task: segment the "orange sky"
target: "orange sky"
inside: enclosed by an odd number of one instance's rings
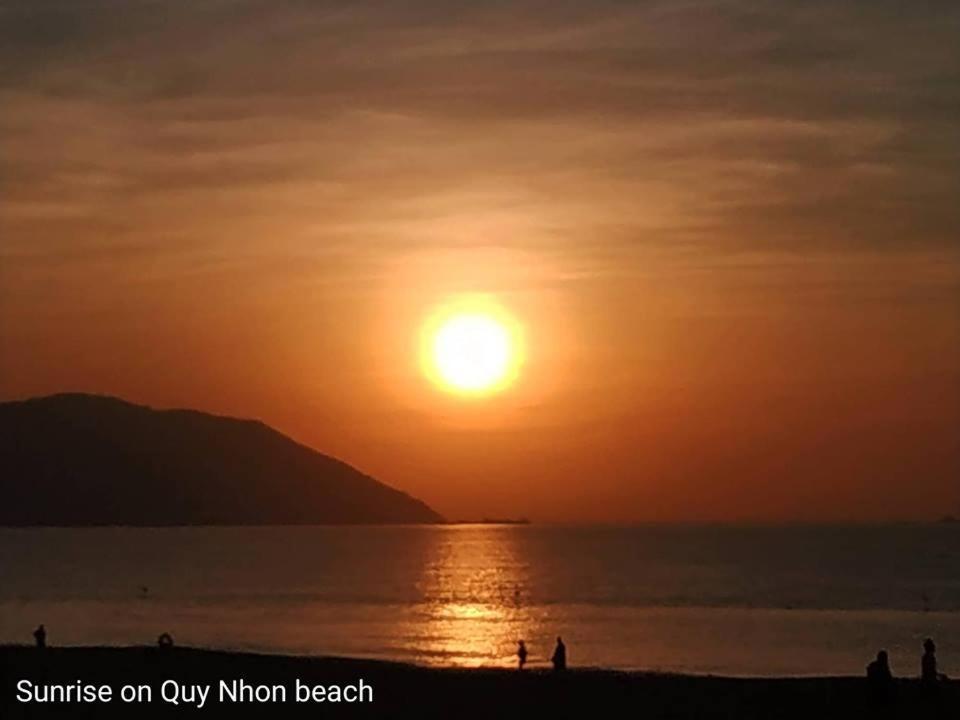
[[[102,392],[161,407],[182,406],[257,418],[423,499],[449,518],[526,515],[539,520],[867,520],[935,517],[960,510],[960,146],[958,7],[888,9],[884,3],[808,3],[759,9],[747,2],[621,3],[326,3],[275,2],[124,4],[93,0],[84,4],[0,5],[0,397],[5,399],[70,390]],[[512,390],[484,401],[462,401],[431,389],[417,367],[418,329],[434,307],[459,292],[490,292],[524,323],[528,362]]]

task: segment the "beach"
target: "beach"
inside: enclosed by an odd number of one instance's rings
[[[39,649],[21,646],[0,647],[2,678],[1,716],[6,719],[60,717],[120,718],[187,717],[411,717],[462,718],[513,717],[588,717],[591,712],[615,710],[643,718],[844,718],[873,716],[892,717],[956,717],[960,709],[960,690],[956,682],[944,683],[932,698],[915,679],[898,679],[893,697],[880,705],[871,699],[863,677],[738,678],[648,673],[573,668],[559,675],[548,670],[442,669],[389,662],[340,658],[269,655],[186,648],[124,647],[76,647]],[[53,703],[36,701],[38,689],[79,685],[108,690],[111,697]],[[124,685],[149,693],[151,698],[128,702],[119,698]],[[348,691],[338,696],[331,688],[355,689],[368,688],[366,698]],[[201,707],[199,689],[207,690]]]

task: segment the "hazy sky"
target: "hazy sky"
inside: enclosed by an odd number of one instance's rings
[[[955,2],[776,2],[677,0],[657,2],[309,2],[305,0],[0,0],[0,397],[6,399],[69,390],[111,393],[139,402],[254,417],[426,500],[449,518],[521,514],[544,520],[819,520],[929,518],[960,510],[960,6]],[[415,348],[421,322],[450,293],[491,292],[525,324],[529,357],[517,386],[493,399],[467,402],[439,394],[420,375]]]

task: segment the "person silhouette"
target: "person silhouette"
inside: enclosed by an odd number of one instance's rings
[[[557,643],[551,659],[553,665],[554,671],[561,671],[565,670],[567,666],[566,651],[566,647],[559,635],[557,638]]]
[[[40,624],[35,630],[33,634],[37,648],[46,648],[46,640],[47,634],[44,625]]]
[[[946,680],[946,676],[938,672],[936,654],[936,647],[934,642],[931,638],[927,638],[923,644],[924,652],[921,658],[921,680],[923,685],[929,687],[935,685],[941,681]]]
[[[893,684],[893,677],[890,669],[888,655],[885,650],[880,650],[877,654],[875,660],[868,664],[866,670],[869,692],[872,699],[877,700],[883,700],[889,698],[892,692]]]
[[[518,659],[518,669],[522,671],[524,668],[528,655],[528,652],[524,640],[519,640],[518,643],[517,655]]]

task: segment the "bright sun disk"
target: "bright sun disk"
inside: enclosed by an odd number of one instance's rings
[[[474,300],[460,301],[442,309],[428,322],[424,332],[423,362],[427,376],[443,389],[465,395],[483,395],[499,391],[511,383],[517,374],[521,360],[521,344],[518,324],[505,311],[491,302]]]

